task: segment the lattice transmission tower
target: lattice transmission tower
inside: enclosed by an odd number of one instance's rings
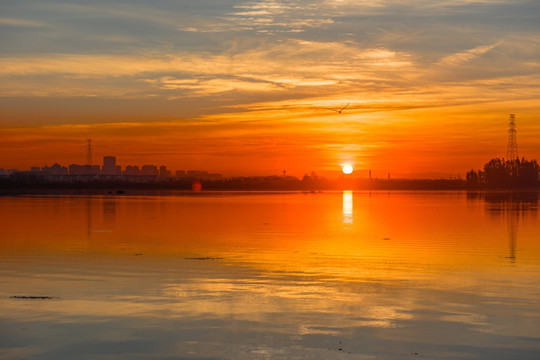
[[[507,160],[514,160],[519,157],[516,136],[516,131],[515,114],[510,114],[509,117],[508,143],[507,150]]]

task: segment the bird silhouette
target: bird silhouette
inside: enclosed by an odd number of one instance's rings
[[[337,112],[339,114],[341,114],[344,109],[348,107],[350,103],[346,103],[348,104],[346,105],[342,108],[338,110],[329,108],[327,109]]]

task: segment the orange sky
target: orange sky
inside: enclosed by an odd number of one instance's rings
[[[272,175],[286,170],[291,176],[314,172],[330,177],[338,175],[341,163],[353,164],[356,176],[366,176],[369,169],[378,177],[439,177],[456,176],[506,153],[508,113],[516,113],[519,156],[540,159],[540,61],[538,5],[527,1],[445,1],[435,5],[421,1],[412,2],[390,1],[369,2],[347,1],[224,1],[208,1],[188,8],[162,1],[135,5],[125,1],[65,3],[41,1],[0,5],[0,44],[5,50],[0,58],[0,168],[27,169],[32,166],[85,163],[87,138],[94,140],[94,163],[101,163],[101,156],[116,155],[120,165],[164,164],[173,170],[199,169],[231,175]],[[332,110],[350,104],[341,115]]]

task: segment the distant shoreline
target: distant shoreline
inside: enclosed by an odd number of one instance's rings
[[[339,189],[266,189],[262,188],[258,189],[226,189],[208,188],[197,191],[190,189],[147,187],[124,187],[103,187],[99,188],[93,187],[66,188],[58,187],[22,187],[0,188],[0,196],[94,196],[198,196],[228,194],[246,195],[255,194],[308,194],[339,193],[345,191],[352,191],[364,193],[369,192],[435,192],[500,193],[517,193],[540,192],[540,188],[515,189],[495,188],[472,188],[468,187],[458,188],[436,188],[432,187],[400,188],[357,188],[351,189],[347,188]]]
[[[238,177],[219,179],[208,179],[192,177],[167,177],[79,176],[60,175],[38,176],[23,172],[0,178],[0,195],[40,195],[44,194],[61,195],[89,195],[162,194],[176,193],[191,194],[205,193],[210,191],[237,192],[300,192],[312,193],[349,190],[360,191],[517,191],[540,191],[540,185],[537,181],[527,184],[497,182],[479,183],[468,178],[442,179],[419,179],[353,178],[345,176],[334,179],[328,179],[314,175],[300,178],[289,176],[276,176]]]

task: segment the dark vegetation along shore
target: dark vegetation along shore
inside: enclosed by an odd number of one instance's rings
[[[361,179],[345,176],[332,180],[320,177],[313,173],[300,178],[290,176],[238,177],[215,180],[191,178],[179,178],[104,176],[97,175],[77,176],[64,175],[52,176],[36,176],[29,172],[18,172],[0,179],[0,194],[8,195],[25,194],[56,193],[76,194],[81,193],[111,194],[118,195],[148,190],[180,190],[197,192],[203,190],[228,191],[308,191],[312,192],[336,190],[469,190],[509,189],[540,190],[539,175],[540,168],[536,160],[514,159],[516,160],[492,159],[480,170],[472,170],[468,172],[465,179]]]
[[[509,160],[495,158],[486,163],[482,170],[472,170],[467,173],[466,180],[468,187],[513,189],[520,188],[539,188],[539,177],[540,167],[536,160],[526,160],[526,158]]]

